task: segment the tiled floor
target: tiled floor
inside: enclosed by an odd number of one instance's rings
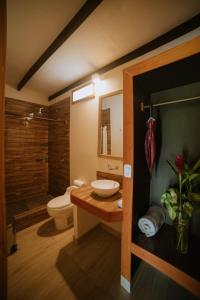
[[[32,226],[22,231],[17,234],[18,251],[8,258],[9,273],[8,296],[8,300],[49,300],[53,299],[60,300],[144,300],[195,300],[193,296],[169,279],[157,271],[145,264],[141,263],[134,280],[134,293],[129,295],[119,284],[120,274],[120,240],[109,233],[98,227],[94,229],[83,237],[79,242],[73,241],[73,228],[63,232],[59,233],[55,230],[51,218],[42,222]]]

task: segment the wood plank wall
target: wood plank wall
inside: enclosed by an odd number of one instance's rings
[[[60,122],[49,121],[49,144],[48,142],[49,148],[49,193],[54,196],[56,196],[64,194],[66,190],[66,187],[70,185],[70,165],[69,161],[70,147],[69,141],[70,127],[70,97],[64,100],[49,107],[49,118],[60,120]]]
[[[26,128],[24,120],[20,117],[32,112],[37,113],[40,107],[44,107],[44,111],[48,112],[48,107],[24,101],[14,99],[6,98],[6,119],[5,142],[6,193],[6,202],[15,202],[27,200],[42,195],[47,194],[48,190],[48,121],[44,120],[31,120]],[[18,114],[19,116],[10,116],[10,114]]]
[[[0,125],[0,299],[7,300],[7,252],[6,229],[6,221],[5,200],[5,181],[4,170],[5,172],[4,163],[4,122],[5,100],[5,82],[6,48],[6,0],[2,0],[0,3],[0,67]]]

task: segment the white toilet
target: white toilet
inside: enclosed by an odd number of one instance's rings
[[[75,189],[84,185],[84,183],[79,180],[76,180],[72,183],[76,184],[78,181],[78,187],[77,185],[71,186],[68,187],[65,194],[61,196],[59,196],[49,201],[47,205],[47,210],[49,215],[54,218],[55,226],[57,230],[62,230],[66,229],[72,225],[73,225],[73,204],[71,203],[70,194],[73,189]]]

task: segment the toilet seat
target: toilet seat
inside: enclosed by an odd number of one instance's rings
[[[53,209],[58,209],[63,208],[71,204],[70,197],[70,195],[65,195],[67,194],[60,196],[59,196],[53,199],[48,202],[47,207]]]

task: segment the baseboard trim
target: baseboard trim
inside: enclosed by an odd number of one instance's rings
[[[120,283],[123,288],[129,293],[131,293],[131,284],[122,274],[120,277]]]
[[[14,217],[15,223],[15,228],[17,232],[22,230],[35,224],[39,222],[48,218],[49,218],[49,214],[48,216],[46,205],[44,205],[33,209],[29,210],[17,215]]]
[[[101,228],[106,231],[115,236],[119,238],[121,238],[121,232],[118,231],[103,223],[100,223]]]

